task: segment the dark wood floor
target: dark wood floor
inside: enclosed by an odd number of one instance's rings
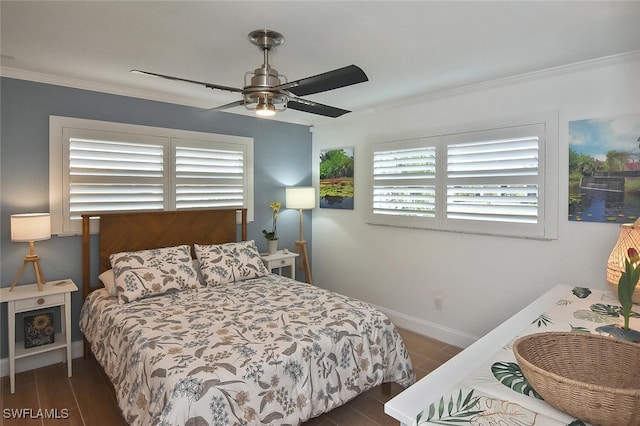
[[[79,358],[73,360],[73,377],[67,378],[65,364],[61,363],[22,373],[16,374],[16,392],[11,395],[8,377],[3,377],[0,383],[0,406],[2,414],[0,418],[0,426],[19,425],[91,425],[125,425],[116,402],[103,378],[94,362]],[[393,384],[391,395],[384,395],[379,386],[359,396],[343,406],[321,416],[307,421],[304,426],[357,426],[398,425],[397,421],[383,413],[383,404],[402,390],[400,386]],[[400,329],[401,333],[409,351],[418,378],[422,377],[458,353],[461,349],[409,331]],[[20,410],[24,414],[37,418],[39,408],[57,415],[58,419],[45,420],[40,418],[28,419],[11,419],[11,409],[32,409],[30,413]]]

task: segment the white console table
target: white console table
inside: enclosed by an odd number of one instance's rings
[[[500,382],[492,372],[492,367],[507,367],[516,362],[511,345],[517,337],[538,332],[551,331],[576,331],[606,334],[602,329],[622,321],[622,317],[615,316],[615,308],[620,306],[612,291],[556,286],[548,292],[441,366],[385,404],[385,412],[405,426],[444,424],[474,424],[472,410],[481,410],[485,424],[497,424],[512,426],[525,424],[551,426],[567,425],[575,419],[532,396],[517,392]],[[460,408],[459,401],[464,401],[472,390],[474,398],[478,398],[479,403],[465,416],[464,410],[457,410],[458,421],[447,420],[449,407]],[[631,318],[631,329],[640,330],[640,318]],[[633,311],[640,314],[640,306],[634,305]],[[439,414],[440,403],[444,404],[443,415]]]

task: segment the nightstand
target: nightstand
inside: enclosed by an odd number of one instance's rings
[[[9,367],[11,394],[15,393],[15,360],[59,349],[66,349],[66,361],[68,369],[68,376],[72,377],[71,338],[71,293],[79,289],[71,279],[46,282],[43,291],[38,291],[37,284],[21,285],[15,287],[11,292],[9,287],[0,289],[0,301],[8,304],[8,325]],[[15,319],[17,313],[33,311],[45,308],[57,307],[61,308],[61,332],[55,334],[54,343],[46,344],[26,349],[23,347],[17,348],[15,339],[16,329]]]
[[[278,272],[281,276],[283,267],[290,267],[290,278],[295,279],[295,258],[299,256],[299,254],[291,252],[284,252],[282,249],[273,254],[261,253],[261,258],[263,262],[269,271],[271,271],[276,268],[278,268]]]

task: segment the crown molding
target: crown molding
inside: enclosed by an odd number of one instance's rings
[[[391,109],[395,109],[406,106],[469,93],[516,84],[528,82],[544,78],[559,76],[592,69],[640,60],[640,50],[628,52],[579,62],[520,74],[487,81],[419,95],[412,97],[390,101],[380,106],[374,106],[365,110],[358,111],[356,115],[368,115],[375,112],[379,112]]]
[[[210,108],[210,105],[204,100],[200,100],[190,97],[182,97],[154,91],[144,90],[112,84],[55,75],[8,67],[0,67],[0,76],[5,77],[73,88],[111,94],[145,99],[155,101],[171,103],[200,108]]]

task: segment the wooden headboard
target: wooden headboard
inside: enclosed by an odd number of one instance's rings
[[[83,289],[84,297],[97,288],[91,286],[90,261],[91,257],[90,236],[90,218],[99,218],[99,273],[110,269],[109,255],[115,253],[173,246],[185,244],[191,245],[193,254],[193,244],[219,244],[238,241],[237,228],[237,215],[240,211],[242,218],[240,240],[247,240],[247,209],[219,209],[217,210],[203,210],[115,213],[82,215],[83,247]]]

